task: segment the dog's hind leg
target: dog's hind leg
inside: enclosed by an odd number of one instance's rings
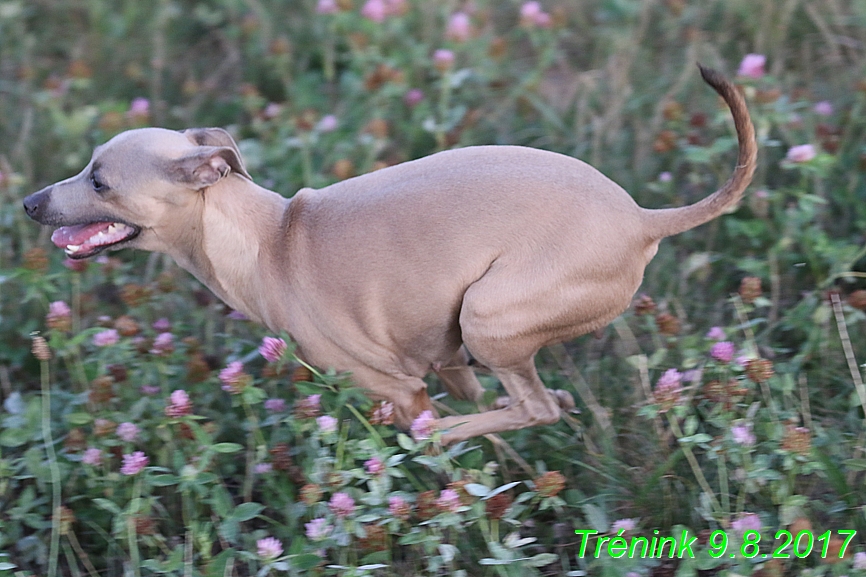
[[[479,403],[483,395],[484,391],[473,370],[469,365],[470,356],[462,346],[444,366],[434,366],[434,371],[450,395],[456,399],[473,401]]]
[[[519,429],[530,426],[555,423],[560,419],[560,408],[553,396],[549,394],[537,374],[531,358],[521,365],[507,369],[493,369],[510,396],[511,401],[508,407],[483,413],[463,416],[450,416],[438,420],[439,429],[447,430],[442,442],[451,443],[486,434]]]
[[[555,395],[551,394],[539,378],[534,365],[534,356],[547,337],[546,331],[537,325],[537,316],[532,308],[538,304],[534,297],[545,298],[545,286],[538,286],[535,294],[524,294],[514,290],[514,268],[502,266],[492,269],[465,292],[460,314],[461,336],[466,347],[479,362],[488,367],[499,378],[510,398],[508,407],[473,415],[445,417],[439,420],[440,427],[450,429],[442,439],[446,442],[453,442],[484,434],[517,429],[535,425],[554,423],[560,419],[560,407]]]

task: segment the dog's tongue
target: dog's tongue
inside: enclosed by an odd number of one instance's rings
[[[112,223],[108,222],[99,222],[89,224],[60,227],[53,232],[51,239],[54,244],[60,248],[66,248],[70,245],[83,245],[87,241],[99,233],[107,230]]]

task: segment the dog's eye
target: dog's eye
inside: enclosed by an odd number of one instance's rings
[[[90,174],[90,180],[94,191],[98,192],[104,192],[108,187],[103,183],[95,172]]]

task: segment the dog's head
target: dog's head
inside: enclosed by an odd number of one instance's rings
[[[192,129],[180,132],[157,128],[145,128],[123,132],[95,149],[90,162],[79,174],[30,195],[23,200],[27,215],[41,224],[58,226],[51,239],[73,259],[90,257],[109,247],[129,246],[156,251],[165,251],[171,233],[183,226],[195,226],[195,222],[189,222],[190,210],[202,201],[202,192],[233,173],[249,179],[236,144],[228,133],[218,128]]]

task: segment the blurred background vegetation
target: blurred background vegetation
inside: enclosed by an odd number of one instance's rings
[[[696,61],[735,77],[747,96],[761,143],[758,173],[738,211],[665,242],[646,274],[639,305],[601,333],[541,352],[537,363],[547,385],[572,391],[582,412],[557,425],[504,435],[510,451],[490,446],[456,458],[450,481],[498,460],[504,482],[558,469],[568,481],[558,511],[523,512],[518,531],[539,538],[534,553],[555,552],[558,560],[544,574],[720,574],[732,568],[658,562],[575,561],[573,530],[591,526],[605,533],[614,519],[639,519],[643,529],[726,528],[749,512],[759,514],[767,535],[798,521],[820,530],[866,529],[864,392],[859,362],[866,361],[866,277],[865,2],[858,0],[551,0],[542,2],[379,0],[0,0],[0,401],[0,549],[23,575],[51,569],[52,500],[39,406],[41,364],[30,354],[32,331],[44,331],[49,303],[62,300],[73,306],[72,330],[48,332],[57,356],[51,363],[53,439],[63,463],[64,499],[100,572],[117,575],[135,565],[131,547],[110,526],[129,511],[87,517],[95,494],[125,504],[132,489],[116,477],[87,479],[77,453],[104,440],[82,412],[156,427],[163,399],[140,400],[139,386],[198,391],[197,412],[208,417],[208,439],[247,443],[249,416],[219,397],[217,370],[231,360],[249,360],[265,330],[237,320],[203,288],[165,257],[124,250],[78,271],[49,242],[50,231],[26,219],[19,202],[26,194],[82,170],[94,146],[131,127],[223,126],[235,134],[254,180],[286,196],[455,146],[517,144],[558,151],[587,161],[627,189],[643,207],[690,204],[714,191],[732,172],[736,146],[728,112],[697,74]],[[215,519],[231,517],[201,504],[200,525],[152,512],[162,545],[150,548],[151,572],[206,572],[219,533],[223,550],[250,548],[253,534],[226,534]],[[166,316],[179,340],[168,360],[147,358],[148,348],[130,343],[114,357],[85,338],[128,317],[152,340],[151,323]],[[739,574],[866,574],[849,556],[840,565],[814,560],[737,564]],[[770,359],[776,376],[751,378],[744,361],[721,367],[705,334],[716,325],[741,357]],[[265,515],[282,523],[286,549],[301,526],[280,517],[298,494],[273,482]],[[670,367],[688,374],[685,396],[666,409],[652,394],[652,385]],[[288,441],[308,479],[283,480],[287,487],[315,481],[302,432],[266,442]],[[93,399],[96,381],[124,363],[134,378],[112,376],[110,400]],[[262,389],[293,400],[286,376],[262,374]],[[170,552],[193,533],[200,542],[183,552],[181,568],[166,570]],[[231,500],[251,502],[230,480],[244,471],[219,469]],[[730,378],[753,385],[740,395],[706,389]],[[419,574],[448,574],[448,563],[434,567],[394,554]],[[747,448],[732,438],[732,428],[748,424],[759,437]],[[74,576],[86,566],[76,548],[60,570]],[[135,447],[155,455],[162,441],[155,432]],[[418,474],[429,489],[442,485],[442,470]],[[481,574],[475,555],[461,551],[468,574]],[[794,429],[807,429],[808,447],[792,442]],[[240,576],[260,570],[249,560],[233,569]],[[419,557],[449,557],[440,548],[413,553]],[[336,386],[310,374],[294,380]],[[342,406],[333,399],[332,413],[350,419]],[[746,66],[749,54],[762,56],[761,66]],[[356,422],[350,439],[366,435]],[[483,569],[501,575],[506,563]],[[712,504],[704,482],[721,501]],[[850,551],[864,549],[859,534]],[[442,398],[458,411],[472,409]]]

